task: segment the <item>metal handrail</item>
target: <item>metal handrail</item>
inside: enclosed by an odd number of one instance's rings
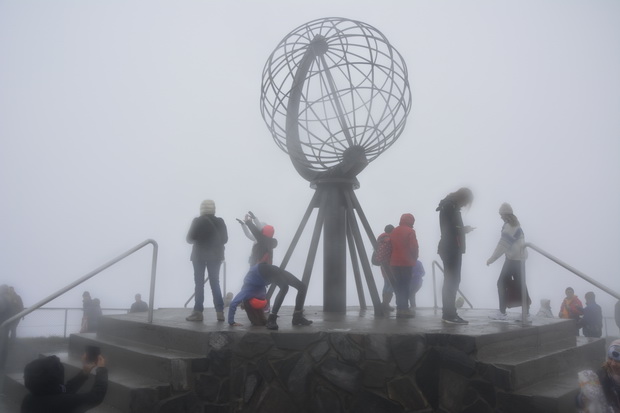
[[[156,240],[148,239],[103,265],[64,287],[30,307],[11,317],[6,320],[0,325],[0,371],[3,371],[5,366],[5,358],[1,356],[4,352],[8,350],[6,339],[7,335],[3,332],[11,323],[27,315],[79,285],[132,254],[149,244],[153,244],[153,251],[151,269],[151,277],[149,303],[148,318],[148,323],[152,323],[156,272],[158,245]]]
[[[432,263],[433,288],[434,308],[435,310],[438,309],[437,300],[436,280],[436,276],[435,267],[439,268],[443,274],[445,272],[442,266],[435,260]],[[457,291],[463,298],[468,305],[473,309],[473,305],[471,303],[467,298],[461,291],[460,289],[457,289]]]
[[[591,278],[582,272],[567,264],[563,261],[557,258],[549,253],[545,251],[533,244],[528,242],[524,247],[530,248],[573,273],[591,284],[595,286],[619,300],[620,300],[620,293],[617,292],[595,280]]]

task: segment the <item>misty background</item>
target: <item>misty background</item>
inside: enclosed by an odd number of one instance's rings
[[[431,267],[439,238],[437,204],[446,194],[466,185],[476,194],[471,209],[463,213],[464,223],[478,228],[468,235],[461,289],[476,308],[497,308],[496,282],[503,261],[485,266],[498,240],[502,223],[497,210],[502,202],[511,203],[528,240],[616,291],[620,290],[617,261],[620,244],[620,1],[464,1],[223,1],[24,1],[0,1],[0,282],[16,287],[27,307],[150,237],[159,243],[155,307],[181,307],[193,292],[193,272],[185,236],[203,198],[214,200],[231,238],[226,247],[227,291],[238,292],[247,269],[251,245],[236,221],[249,210],[276,229],[275,265],[280,263],[314,192],[297,173],[286,154],[277,147],[261,117],[259,104],[262,70],[271,52],[291,30],[320,17],[342,17],[362,21],[379,29],[406,60],[414,104],[403,133],[393,146],[357,176],[362,186],[355,192],[377,236],[388,222],[397,226],[401,213],[412,212],[427,275],[417,300],[419,306],[433,306]],[[47,305],[81,307],[81,294],[86,289],[106,307],[129,307],[138,291],[148,300],[151,252],[150,246]],[[526,268],[533,313],[537,313],[540,299],[549,297],[555,315],[569,285],[582,300],[586,291],[594,291],[606,317],[612,316],[616,300],[532,251]],[[315,214],[287,269],[301,278]],[[306,304],[322,305],[322,259],[315,263]],[[352,271],[348,272],[347,304],[358,305]],[[372,267],[379,290],[383,284],[378,267]],[[209,287],[204,305],[212,307]],[[293,304],[292,289],[284,304]]]

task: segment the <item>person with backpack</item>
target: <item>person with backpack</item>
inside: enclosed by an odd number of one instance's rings
[[[382,305],[385,313],[388,314],[395,309],[389,305],[394,294],[394,290],[388,274],[387,273],[392,250],[390,238],[390,234],[394,229],[394,225],[389,224],[384,227],[384,232],[377,237],[377,249],[373,253],[371,257],[371,261],[373,265],[380,266],[384,282],[382,293]]]
[[[399,224],[390,234],[391,247],[392,251],[390,257],[390,268],[394,282],[394,293],[396,297],[396,318],[412,318],[416,316],[410,309],[409,301],[410,295],[410,287],[413,269],[416,264],[418,258],[419,248],[415,231],[413,227],[415,220],[414,216],[410,213],[406,213],[401,216]]]
[[[207,271],[217,317],[217,321],[225,321],[223,310],[224,304],[219,282],[219,273],[224,254],[225,245],[228,240],[227,228],[223,219],[215,216],[215,204],[213,200],[204,200],[200,207],[200,216],[194,218],[187,235],[187,242],[193,245],[190,259],[193,263],[194,271],[195,293],[193,312],[185,320],[190,321],[203,321],[205,270]]]

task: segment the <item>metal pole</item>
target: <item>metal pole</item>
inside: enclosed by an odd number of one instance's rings
[[[68,309],[65,309],[64,312],[64,332],[63,337],[66,338],[67,336],[67,331]]]

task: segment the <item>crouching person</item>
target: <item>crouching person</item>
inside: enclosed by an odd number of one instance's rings
[[[88,411],[101,403],[106,395],[108,384],[108,375],[104,359],[100,354],[96,361],[89,361],[84,354],[82,370],[65,384],[64,379],[64,367],[57,356],[50,356],[34,360],[26,365],[24,371],[24,385],[31,392],[23,398],[21,408],[21,413],[45,413],[50,412],[79,413]],[[91,371],[96,368],[95,382],[89,392],[76,393],[87,380]]]
[[[276,266],[264,262],[251,267],[244,279],[242,288],[230,304],[228,320],[231,326],[239,326],[243,325],[234,321],[234,316],[238,305],[244,302],[244,308],[252,325],[266,325],[266,329],[275,330],[279,328],[276,321],[278,312],[290,285],[297,290],[296,301],[292,324],[304,326],[312,324],[312,320],[307,320],[303,315],[303,309],[307,288],[301,281],[288,272]],[[264,309],[267,304],[266,297],[266,287],[272,283],[276,285],[279,289],[267,320],[264,322]]]

